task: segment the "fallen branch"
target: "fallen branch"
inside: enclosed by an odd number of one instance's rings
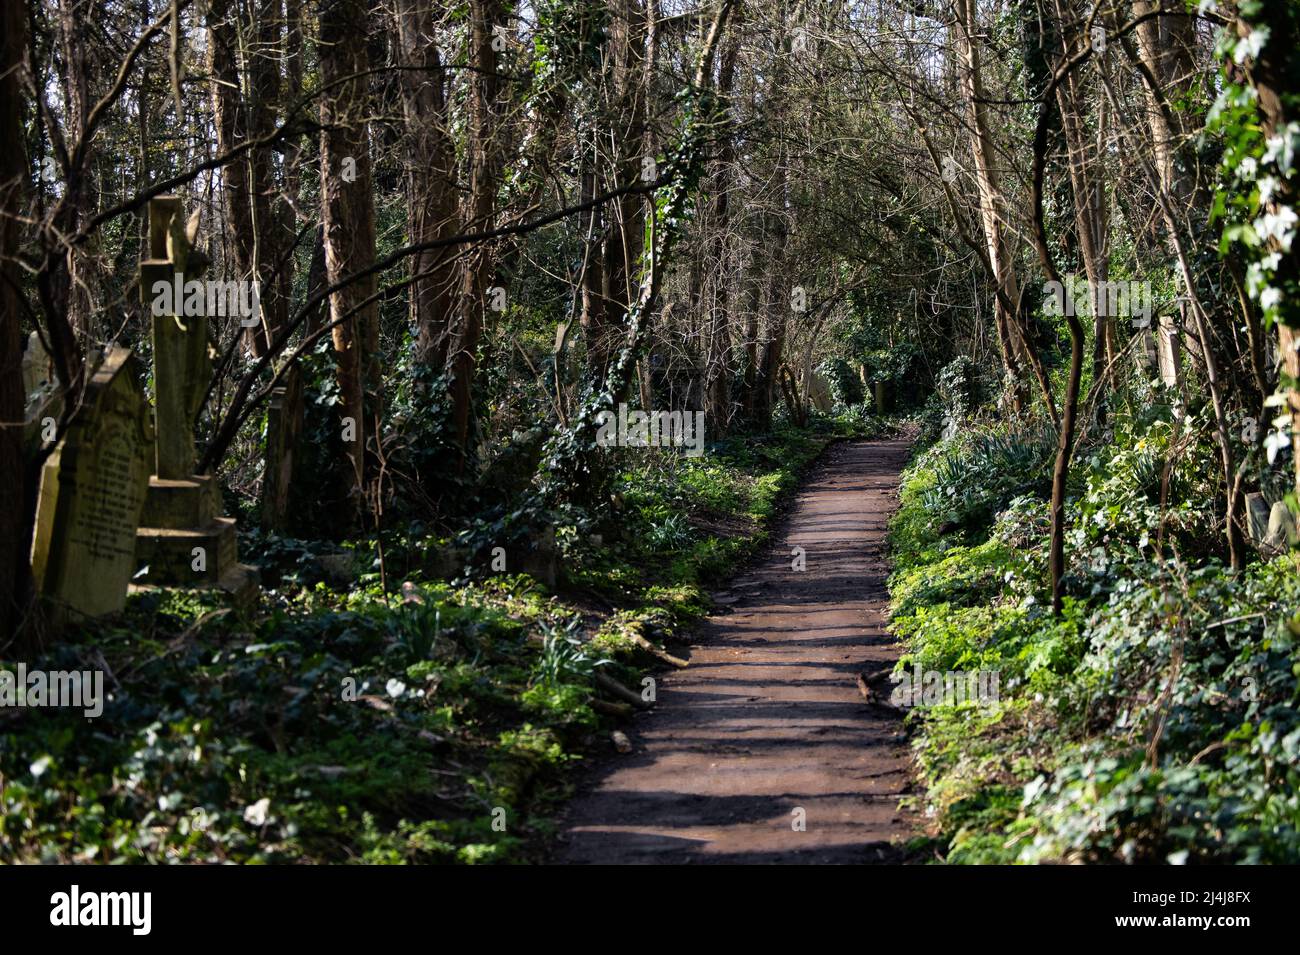
[[[649,709],[651,704],[634,691],[606,674],[597,670],[594,675],[594,682],[598,688],[637,709]]]

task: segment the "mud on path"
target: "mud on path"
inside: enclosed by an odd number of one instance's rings
[[[689,668],[660,676],[655,709],[639,716],[628,732],[635,746],[632,754],[612,757],[594,770],[569,808],[555,861],[569,863],[692,863],[725,862],[862,863],[898,861],[901,843],[915,832],[914,821],[898,810],[898,800],[910,789],[909,753],[897,711],[864,701],[857,676],[891,666],[899,653],[886,630],[888,564],[883,553],[887,520],[897,506],[897,488],[909,445],[908,439],[835,444],[811,472],[765,556],[727,589],[730,611],[708,618],[689,654]],[[793,548],[804,548],[806,570],[792,571]],[[798,808],[804,810],[806,829],[794,829]],[[891,684],[872,687],[887,698]]]

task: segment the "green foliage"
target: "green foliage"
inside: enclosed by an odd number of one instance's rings
[[[993,517],[1015,497],[1025,494],[1050,495],[1050,474],[1056,451],[1056,437],[1050,428],[1041,426],[1014,431],[986,428],[969,429],[955,439],[937,447],[925,462],[933,477],[928,487],[920,491],[922,508],[938,526],[955,525],[973,535],[985,534],[991,526]]]
[[[572,587],[597,592],[615,608],[597,617],[546,594],[528,577],[498,575],[429,583],[419,569],[452,542],[414,522],[383,535],[391,592],[383,593],[374,542],[338,545],[249,531],[243,543],[275,580],[266,615],[248,621],[228,611],[220,598],[199,592],[161,591],[132,596],[125,619],[83,632],[78,642],[59,645],[43,663],[47,668],[108,669],[115,681],[103,715],[88,726],[79,712],[0,710],[0,861],[490,863],[540,860],[575,760],[589,749],[601,721],[592,707],[594,672],[603,666],[635,685],[641,666],[659,662],[644,649],[709,611],[706,584],[725,575],[762,543],[782,496],[828,442],[854,427],[824,418],[812,427],[730,439],[699,460],[672,453],[628,456],[614,486],[619,506],[597,543],[593,521],[574,509],[546,510],[534,496],[511,508],[488,509],[458,540],[465,551],[524,537],[537,526],[557,526]],[[323,567],[335,557],[361,572],[357,584],[341,585]],[[504,810],[505,831],[491,824],[497,808]]]
[[[942,369],[936,384],[936,390],[948,418],[955,423],[963,422],[977,410],[982,402],[984,390],[978,368],[973,360],[967,356],[963,355],[956,358]]]
[[[833,357],[826,360],[818,367],[818,371],[830,381],[832,396],[839,405],[847,407],[862,405],[866,397],[861,379],[848,361],[841,357]]]
[[[920,354],[919,349],[910,342],[902,341],[887,347],[873,349],[864,353],[861,359],[867,370],[867,380],[873,383],[880,382],[895,384],[911,378],[914,366]]]
[[[940,525],[951,513],[946,495],[932,493],[946,479],[945,462],[976,457],[971,440],[958,436],[923,454],[909,470],[890,535],[898,569],[891,580],[894,630],[909,648],[901,665],[941,670],[995,669],[1001,674],[999,702],[989,707],[934,706],[918,709],[916,746],[931,811],[945,836],[948,862],[1291,862],[1300,857],[1300,722],[1295,705],[1300,694],[1299,579],[1288,556],[1235,576],[1211,558],[1190,566],[1183,558],[1214,529],[1216,506],[1204,485],[1213,470],[1213,447],[1203,442],[1184,449],[1165,477],[1175,434],[1160,419],[1120,425],[1083,465],[1075,499],[1068,503],[1071,595],[1059,620],[1046,611],[1045,505],[1031,496],[1012,499],[989,525]],[[1001,501],[1003,480],[995,470],[974,467],[969,492],[979,501]]]
[[[1210,223],[1222,222],[1221,253],[1239,252],[1246,260],[1246,291],[1259,308],[1267,324],[1300,325],[1300,275],[1290,251],[1297,227],[1297,155],[1300,151],[1300,96],[1295,89],[1273,89],[1280,122],[1271,135],[1266,131],[1260,92],[1241,80],[1254,69],[1263,52],[1272,60],[1264,75],[1294,78],[1300,34],[1300,13],[1293,4],[1247,1],[1238,4],[1241,31],[1230,25],[1220,30],[1215,53],[1222,64],[1220,92],[1207,117],[1207,127],[1222,141],[1223,151]]]
[[[0,727],[0,770],[6,779],[0,824],[6,861],[437,861],[484,861],[534,852],[540,829],[530,816],[556,797],[560,767],[576,744],[575,729],[592,720],[584,695],[565,689],[546,701],[525,695],[543,656],[541,644],[506,614],[507,598],[443,586],[408,591],[405,601],[386,599],[374,590],[338,597],[319,587],[303,603],[306,613],[287,607],[245,631],[225,613],[192,620],[182,641],[167,644],[141,638],[159,618],[153,596],[136,599],[125,627],[87,632],[77,650],[86,669],[103,657],[119,684],[90,733],[77,731],[80,713],[23,712]],[[513,821],[505,833],[491,830],[483,806],[503,806]]]

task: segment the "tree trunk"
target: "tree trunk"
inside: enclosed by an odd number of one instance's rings
[[[1295,95],[1300,76],[1300,33],[1294,12],[1278,3],[1265,5],[1250,24],[1239,18],[1234,24],[1237,34],[1243,39],[1260,26],[1267,27],[1270,33],[1257,58],[1246,66],[1249,83],[1254,87],[1266,137],[1284,135],[1288,126],[1300,120],[1300,111],[1295,104]],[[1281,291],[1277,318],[1278,342],[1283,364],[1284,380],[1283,388],[1290,417],[1295,491],[1300,496],[1300,353],[1300,305],[1296,298],[1296,290],[1300,288],[1300,240],[1293,240],[1290,249],[1284,249],[1274,236],[1267,243],[1268,250],[1280,256],[1269,285]],[[1300,202],[1300,175],[1282,175],[1264,212],[1276,216],[1284,206],[1294,211]]]
[[[500,0],[470,0],[469,62],[472,69],[469,80],[467,145],[469,192],[464,217],[466,230],[474,233],[491,229],[494,219],[499,166],[496,102],[498,94],[497,52],[493,45],[494,27],[506,25],[505,9]],[[462,452],[456,466],[463,472],[471,452],[475,363],[493,265],[491,243],[479,242],[466,252],[463,268],[459,314],[448,360],[451,371],[452,421],[455,441]]]
[[[457,223],[454,176],[454,149],[448,135],[446,80],[435,33],[438,22],[432,0],[396,0],[395,14],[397,38],[403,69],[400,79],[408,161],[406,177],[408,241],[414,244],[436,241],[456,234]],[[445,367],[450,346],[449,333],[454,304],[456,270],[449,249],[436,249],[415,254],[410,261],[409,315],[414,334],[416,361],[439,372]]]
[[[367,36],[367,6],[360,0],[329,0],[320,7],[320,69],[322,83],[332,91],[321,100],[321,170],[325,259],[329,285],[374,263],[375,241],[368,120],[368,79],[339,80],[368,69]],[[367,350],[377,332],[378,310],[376,302],[362,305],[375,292],[375,280],[372,276],[353,282],[330,297],[330,318],[340,400],[340,430],[348,463],[344,479],[354,521],[359,521],[364,503],[366,445],[365,372],[369,364]]]
[[[735,158],[734,138],[729,130],[724,130],[719,147],[711,192],[715,197],[711,223],[713,234],[706,259],[711,270],[710,293],[702,298],[708,302],[708,313],[703,390],[705,416],[718,436],[723,436],[730,414],[730,372],[729,361],[731,346],[728,306],[729,285],[725,265],[729,232],[731,227],[728,195]],[[733,34],[721,56],[718,85],[719,95],[725,105],[732,92],[739,46]]]
[[[1074,203],[1076,231],[1080,252],[1090,289],[1089,304],[1094,326],[1093,381],[1099,384],[1106,368],[1116,355],[1115,316],[1106,314],[1109,297],[1098,297],[1108,278],[1108,214],[1103,180],[1097,167],[1104,141],[1104,110],[1099,122],[1097,152],[1091,152],[1083,119],[1085,111],[1081,73],[1071,71],[1055,89],[1066,147],[1068,167]],[[1065,35],[1064,25],[1070,13],[1056,0],[1057,36]]]
[[[16,2],[3,4],[0,23],[0,140],[11,145],[0,150],[0,286],[0,652],[4,649],[20,618],[30,590],[30,535],[24,516],[26,512],[23,445],[25,398],[21,368],[23,349],[18,291],[19,271],[14,257],[17,250],[28,172],[24,151],[19,146],[24,140],[22,92],[26,46],[25,6]]]
[[[1013,314],[1007,303],[1019,302],[1019,292],[1003,225],[1006,220],[1006,207],[996,166],[996,157],[987,119],[977,36],[978,28],[976,0],[956,0],[958,22],[953,34],[956,42],[961,92],[966,103],[979,198],[980,213],[989,261],[1001,293],[995,300],[995,323],[1004,363],[1011,378],[1011,396],[1014,409],[1019,413],[1027,404],[1027,387],[1024,380],[1025,344],[1019,331],[1019,316]]]
[[[262,138],[273,129],[280,88],[278,32],[282,20],[280,0],[260,0],[255,31],[238,22],[238,12],[231,0],[213,0],[208,16],[213,95],[213,112],[219,151],[226,152],[251,139]],[[237,279],[259,283],[260,325],[244,330],[248,351],[260,357],[287,320],[286,285],[276,269],[283,242],[283,222],[273,210],[272,197],[276,191],[269,149],[251,149],[222,169],[225,217]]]

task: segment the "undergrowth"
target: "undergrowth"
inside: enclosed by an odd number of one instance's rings
[[[249,533],[243,552],[262,567],[267,587],[258,610],[243,616],[208,594],[158,591],[131,596],[125,616],[80,630],[27,668],[104,671],[107,700],[102,715],[88,721],[78,709],[0,709],[0,862],[225,862],[494,863],[544,859],[558,809],[571,790],[574,768],[599,748],[612,719],[601,710],[592,677],[598,669],[632,687],[657,659],[652,651],[710,609],[707,589],[760,546],[783,496],[830,440],[887,429],[874,419],[819,420],[810,427],[720,442],[699,459],[660,452],[628,453],[608,514],[557,528],[559,579],[552,592],[526,574],[465,565],[455,537],[410,523],[374,541],[341,546]],[[499,529],[530,516],[506,512]]]
[[[1237,575],[1224,566],[1220,549],[1223,500],[1214,496],[1214,451],[1195,417],[1176,422],[1158,407],[1136,414],[1117,413],[1112,433],[1088,441],[1076,456],[1067,507],[1067,591],[1064,613],[1052,616],[1046,566],[1049,488],[1033,476],[1051,472],[1043,430],[1034,426],[970,425],[918,454],[904,477],[900,507],[891,524],[893,629],[908,648],[899,668],[998,671],[999,699],[918,706],[910,717],[925,792],[924,805],[949,863],[1130,862],[1294,862],[1300,859],[1300,649],[1300,580],[1292,556],[1257,561]]]

